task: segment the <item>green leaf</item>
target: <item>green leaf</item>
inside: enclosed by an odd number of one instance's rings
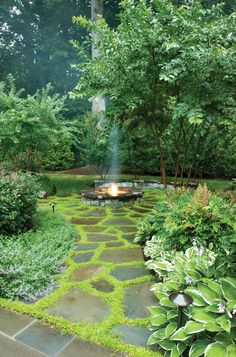
[[[227,332],[223,331],[218,333],[215,335],[215,340],[219,342],[221,342],[226,346],[228,346],[232,344],[232,337]]]
[[[230,284],[235,288],[236,288],[236,278],[232,277],[227,277],[223,279],[226,281]]]
[[[174,303],[172,303],[168,297],[163,297],[165,298],[160,299],[160,305],[169,307],[173,307],[175,306]]]
[[[236,288],[234,288],[234,286],[229,282],[225,279],[221,279],[221,284],[222,290],[224,297],[228,300],[235,300],[236,294]]]
[[[222,293],[220,284],[210,279],[205,279],[204,282],[206,282],[209,287],[213,290],[219,295],[223,294]]]
[[[217,304],[213,304],[208,306],[205,308],[205,311],[216,313],[223,313],[221,312],[220,312]]]
[[[227,304],[227,309],[229,310],[233,310],[236,306],[236,300],[229,300]]]
[[[234,344],[233,344],[229,346],[228,345],[227,350],[228,354],[227,357],[235,357],[236,355],[236,345]]]
[[[190,337],[185,333],[184,328],[185,327],[182,327],[178,329],[170,338],[171,340],[182,341],[186,340]]]
[[[230,333],[231,329],[231,324],[230,320],[225,316],[227,315],[224,315],[216,319],[216,321],[226,332]]]
[[[165,315],[166,315],[166,310],[163,308],[159,306],[152,306],[148,307],[148,309],[151,313],[153,316],[153,317],[160,314]]]
[[[196,340],[192,345],[189,352],[189,357],[197,357],[201,356],[204,352],[206,348],[209,344],[209,341],[207,340]]]
[[[151,324],[154,326],[160,326],[164,324],[168,321],[166,315],[161,314],[156,316],[152,318],[151,319]]]
[[[214,303],[219,301],[220,297],[218,293],[207,286],[207,285],[199,283],[198,286],[199,292],[200,290],[201,295],[205,301],[209,304],[214,304]]]
[[[167,326],[165,332],[166,338],[168,338],[176,331],[177,327],[177,323],[173,322],[172,322],[168,325]]]
[[[198,307],[194,307],[190,309],[192,310],[191,311],[192,319],[197,321],[200,322],[205,323],[210,322],[214,322],[218,316],[219,315],[209,312],[207,312],[203,309],[205,308]]]
[[[186,346],[184,342],[179,342],[177,345],[178,353],[179,351],[180,355],[184,352],[187,346]]]
[[[176,345],[175,345],[171,352],[171,355],[169,356],[174,357],[179,357],[180,355],[179,351],[178,350]]]
[[[223,344],[219,342],[214,342],[207,346],[207,347],[204,354],[205,357],[227,357],[227,351]]]
[[[177,317],[178,315],[177,311],[175,310],[171,310],[167,312],[167,319],[170,320]]]
[[[161,328],[163,329],[160,329],[152,334],[149,338],[147,343],[148,345],[152,345],[158,343],[158,341],[166,339],[165,338],[165,328]]]
[[[200,291],[199,291],[195,288],[189,287],[184,291],[188,294],[193,298],[193,305],[198,306],[206,306],[206,302],[205,301],[202,297]]]
[[[193,321],[188,321],[186,325],[185,326],[184,332],[187,334],[196,334],[200,332],[204,331],[204,324],[199,322]]]
[[[174,281],[166,281],[165,283],[165,287],[167,287],[172,290],[174,291],[178,291],[179,289],[179,283],[178,283]]]
[[[159,345],[164,349],[170,351],[175,347],[175,343],[174,341],[170,341],[170,340],[165,339],[163,340],[158,342]]]
[[[201,280],[202,278],[201,274],[195,270],[193,270],[187,269],[189,270],[185,270],[187,271],[185,272],[187,276],[189,276],[192,280],[197,281]]]
[[[207,331],[212,332],[217,332],[222,331],[222,329],[219,325],[214,322],[209,322],[204,325],[204,326]]]

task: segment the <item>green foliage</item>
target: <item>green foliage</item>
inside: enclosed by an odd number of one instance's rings
[[[236,324],[234,319],[236,304],[235,296],[236,292],[236,280],[231,277],[227,277],[216,280],[215,278],[220,271],[220,267],[216,264],[216,254],[208,250],[194,246],[194,247],[187,249],[185,253],[163,254],[163,257],[156,262],[148,263],[149,268],[153,269],[163,281],[154,285],[152,289],[159,300],[159,306],[153,306],[149,308],[152,315],[151,323],[155,332],[149,337],[149,344],[158,344],[166,351],[165,355],[170,356],[170,351],[175,351],[174,356],[179,356],[187,349],[190,357],[209,356],[213,355],[226,356],[232,352],[232,357],[235,351],[236,333]],[[177,306],[170,301],[169,296],[172,292],[177,292],[181,291],[191,296],[193,300],[192,304],[183,310],[183,322],[182,326],[178,326],[177,317],[178,313]]]
[[[17,234],[24,231],[29,230],[32,226],[32,218],[36,211],[36,199],[38,195],[40,190],[40,186],[36,178],[29,174],[17,173],[6,173],[2,172],[0,176],[0,234],[5,235]]]
[[[47,85],[43,90],[39,91],[33,96],[27,96],[27,98],[21,98],[20,93],[15,90],[14,82],[10,76],[9,89],[7,84],[1,84],[0,89],[1,132],[0,145],[0,151],[5,160],[10,162],[13,168],[22,168],[30,170],[37,169],[43,166],[43,157],[52,147],[58,137],[58,133],[59,129],[61,138],[70,137],[70,131],[61,118],[61,114],[64,99],[56,95],[50,96],[50,85]]]
[[[46,192],[46,196],[48,196],[52,195],[56,193],[56,188],[54,184],[51,181],[50,177],[46,175],[41,174],[37,174],[35,177],[37,181],[37,182],[40,186],[40,187],[41,192]],[[40,195],[40,198],[42,198],[42,195]]]
[[[122,122],[133,123],[137,128],[141,122],[149,129],[159,153],[161,175],[164,182],[168,163],[168,167],[183,179],[184,175],[191,177],[196,170],[201,173],[201,165],[208,156],[198,159],[210,132],[219,139],[223,131],[232,130],[235,119],[235,50],[235,15],[225,16],[220,5],[206,8],[197,1],[184,3],[184,6],[175,6],[169,1],[162,0],[154,1],[144,1],[126,0],[121,3],[120,24],[116,30],[110,29],[101,17],[96,25],[83,17],[78,17],[73,20],[89,30],[98,33],[96,44],[101,56],[92,61],[87,55],[82,68],[83,74],[74,92],[74,96],[87,97],[105,96],[111,98],[107,114]],[[211,156],[214,156],[216,145],[210,144]],[[74,42],[75,47],[82,53],[81,45]],[[229,149],[228,141],[225,142],[227,149]]]
[[[40,210],[34,221],[34,229],[26,233],[17,236],[13,236],[7,239],[3,236],[0,236],[0,296],[11,299],[23,299],[32,301],[50,292],[56,285],[53,276],[59,272],[64,262],[69,250],[72,246],[75,234],[70,224],[65,221],[61,215],[51,213],[46,210]]]
[[[81,141],[81,155],[82,161],[84,165],[90,165],[94,166],[97,173],[103,178],[105,178],[108,172],[111,162],[111,153],[113,148],[113,144],[111,141],[112,125],[98,115],[89,115],[84,118],[84,121],[81,125],[82,136]]]
[[[54,142],[53,141],[52,146],[50,149],[46,154],[44,157],[43,161],[43,165],[45,169],[52,170],[66,170],[71,168],[74,167],[75,161],[74,152],[73,154],[72,147],[72,138],[60,135],[55,135]]]
[[[189,190],[185,191],[170,192],[166,197],[167,202],[158,202],[155,207],[155,214],[145,219],[145,221],[140,223],[135,240],[136,243],[151,239],[145,248],[145,254],[156,259],[162,250],[182,250],[191,246],[195,239],[199,245],[207,247],[211,244],[213,250],[219,254],[223,261],[227,260],[228,267],[233,267],[236,252],[235,239],[235,206],[231,204],[224,198],[210,192],[206,186],[199,186],[194,193]]]

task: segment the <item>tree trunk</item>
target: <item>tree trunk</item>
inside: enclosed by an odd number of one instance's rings
[[[166,168],[165,163],[162,146],[160,136],[158,132],[155,127],[156,126],[152,124],[151,127],[156,144],[160,157],[160,168],[162,180],[164,186],[167,187],[168,181],[166,173]]]
[[[98,18],[99,15],[103,16],[103,0],[91,0],[91,20],[95,23],[97,22]],[[92,104],[92,113],[96,114],[97,113],[101,112],[105,112],[106,107],[105,98],[99,97],[93,99]],[[99,50],[93,43],[92,46],[92,59],[96,59],[99,55]],[[92,39],[94,43],[95,40],[95,42],[99,40],[99,35],[95,32],[93,30],[92,35]]]

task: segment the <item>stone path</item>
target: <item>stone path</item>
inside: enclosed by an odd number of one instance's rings
[[[156,356],[160,354],[150,349],[145,345],[151,333],[148,328],[149,322],[149,313],[147,307],[157,304],[157,299],[150,291],[152,277],[145,268],[142,252],[139,246],[133,244],[137,223],[141,217],[149,212],[157,198],[154,197],[154,191],[147,191],[142,200],[141,204],[123,208],[96,208],[82,204],[78,195],[53,199],[57,204],[56,209],[64,214],[66,218],[70,220],[77,232],[77,240],[66,262],[67,269],[57,277],[60,287],[48,297],[43,298],[34,304],[27,305],[23,303],[16,305],[16,310],[21,311],[22,307],[29,306],[31,316],[41,316],[43,322],[47,321],[51,325],[41,324],[36,319],[2,309],[0,311],[0,357],[57,356],[64,357],[91,356]],[[48,206],[51,200],[46,200],[41,204]],[[52,326],[62,330],[63,334]]]

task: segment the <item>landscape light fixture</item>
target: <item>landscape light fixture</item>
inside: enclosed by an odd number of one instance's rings
[[[53,212],[55,212],[55,208],[56,204],[55,202],[51,202],[50,204],[52,208]]]
[[[189,306],[191,303],[192,305],[193,300],[191,296],[181,291],[179,292],[174,292],[169,295],[169,298],[171,302],[178,306],[178,328],[182,327],[183,313],[183,308]]]

